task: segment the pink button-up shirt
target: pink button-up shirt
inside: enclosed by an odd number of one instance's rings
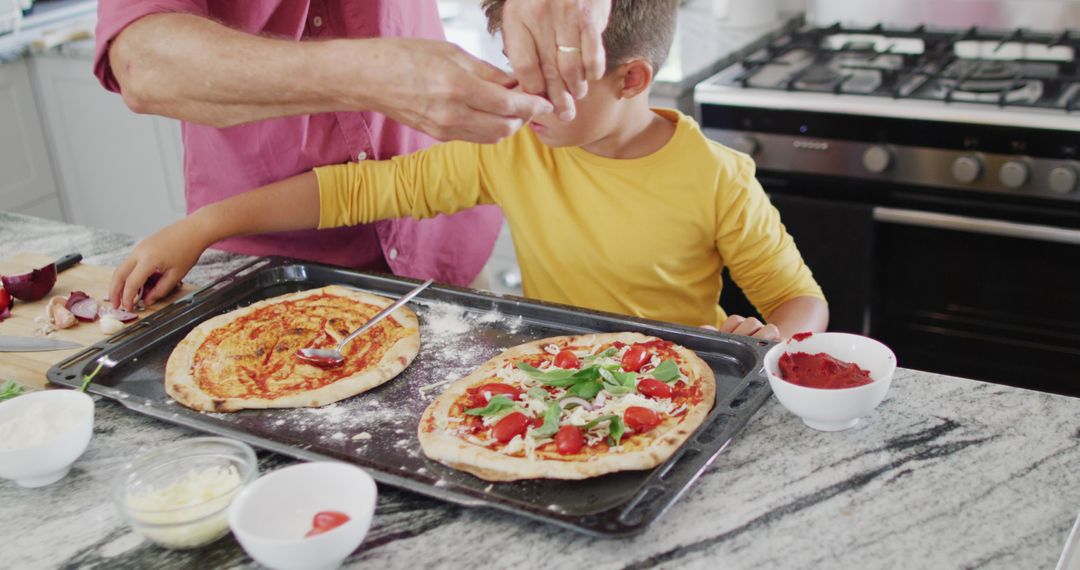
[[[427,147],[435,141],[374,112],[339,112],[278,118],[226,128],[216,128],[184,122],[183,130],[186,194],[189,213],[202,206],[308,170],[316,166],[364,158],[381,160]],[[306,231],[229,239],[215,246],[225,250],[253,255],[280,255],[360,268],[391,268],[395,274],[465,285],[476,276],[489,257],[502,220],[499,210],[486,205],[453,215],[422,221],[403,219],[326,231]],[[206,16],[240,30],[297,40],[345,37],[359,38],[387,36],[444,38],[435,0],[320,0],[302,1],[268,0],[240,2],[233,0],[103,0],[99,1],[95,73],[106,88],[117,92],[120,88],[109,66],[107,52],[109,44],[129,23],[153,13],[188,13]]]

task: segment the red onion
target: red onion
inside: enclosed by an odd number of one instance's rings
[[[1,322],[12,315],[11,314],[10,308],[5,307],[1,310],[0,311],[0,322]]]
[[[593,406],[586,400],[582,398],[578,397],[570,397],[562,400],[560,402],[565,409],[568,406],[573,404],[578,405],[583,407],[587,410],[592,410]]]
[[[24,274],[12,276],[4,276],[0,277],[4,288],[14,297],[20,300],[30,302],[44,298],[54,287],[57,277],[55,264],[51,263],[40,268]]]
[[[85,322],[93,322],[98,319],[99,305],[93,298],[87,297],[72,303],[69,301],[67,305],[68,310],[78,319]]]
[[[145,302],[147,297],[164,274],[161,272],[156,272],[147,278],[139,292],[138,297]],[[163,296],[164,297],[176,292],[183,285],[183,281],[179,281],[170,292]]]
[[[605,392],[601,391],[594,400],[592,404],[592,409],[598,409],[603,407],[606,401],[606,397]]]
[[[14,301],[11,295],[6,289],[0,288],[0,311],[9,310],[13,307]]]
[[[72,306],[78,302],[89,298],[91,297],[84,292],[80,291],[72,291],[68,296],[65,302],[65,308],[71,310]]]
[[[102,318],[111,318],[124,323],[136,320],[139,317],[134,313],[129,312],[122,309],[115,309],[107,305],[101,305],[98,310],[98,316]]]

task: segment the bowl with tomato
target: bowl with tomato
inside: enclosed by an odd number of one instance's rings
[[[320,568],[335,568],[360,546],[371,524],[376,503],[377,487],[370,475],[359,467],[337,462],[312,462],[285,467],[262,477],[244,489],[229,508],[229,526],[246,553],[262,565],[277,570]]]
[[[807,426],[820,431],[841,431],[855,427],[863,417],[871,413],[883,400],[889,389],[897,364],[896,357],[887,346],[871,338],[845,333],[803,333],[774,346],[765,356],[764,365],[772,390],[781,404],[795,415],[800,417]]]

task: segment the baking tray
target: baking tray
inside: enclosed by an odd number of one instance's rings
[[[713,461],[771,394],[761,361],[771,343],[698,329],[439,285],[428,288],[409,304],[421,322],[421,347],[418,357],[399,377],[367,393],[321,408],[245,411],[228,414],[196,412],[180,406],[165,394],[163,384],[165,362],[176,344],[196,325],[212,317],[270,297],[335,283],[397,298],[417,284],[412,280],[278,258],[262,258],[179,300],[112,337],[94,345],[49,369],[50,382],[76,388],[83,375],[104,364],[88,391],[114,400],[138,413],[199,430],[244,441],[258,447],[305,460],[341,460],[366,468],[378,482],[462,505],[494,507],[596,536],[625,536],[640,532],[663,514]],[[712,367],[717,379],[716,406],[696,433],[665,463],[649,471],[623,472],[582,481],[536,480],[493,484],[427,459],[420,450],[415,429],[422,411],[446,385],[432,385],[461,377],[508,347],[545,337],[606,331],[635,331],[664,338],[692,349]]]

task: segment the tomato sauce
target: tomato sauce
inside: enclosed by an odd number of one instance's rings
[[[293,393],[319,388],[366,369],[373,362],[377,362],[389,347],[411,332],[391,318],[377,324],[364,337],[349,344],[345,349],[346,363],[337,369],[323,370],[304,364],[294,357],[300,347],[333,348],[338,342],[326,329],[330,327],[343,336],[378,312],[379,307],[358,303],[352,300],[325,294],[302,299],[269,305],[233,321],[226,326],[213,331],[196,352],[193,373],[202,390],[219,397],[259,397],[272,399]],[[320,315],[338,315],[332,318]]]
[[[825,353],[810,354],[805,352],[784,353],[780,358],[779,365],[783,379],[794,384],[806,387],[826,389],[840,389],[857,387],[869,384],[873,381],[868,372],[855,364],[839,360]]]

